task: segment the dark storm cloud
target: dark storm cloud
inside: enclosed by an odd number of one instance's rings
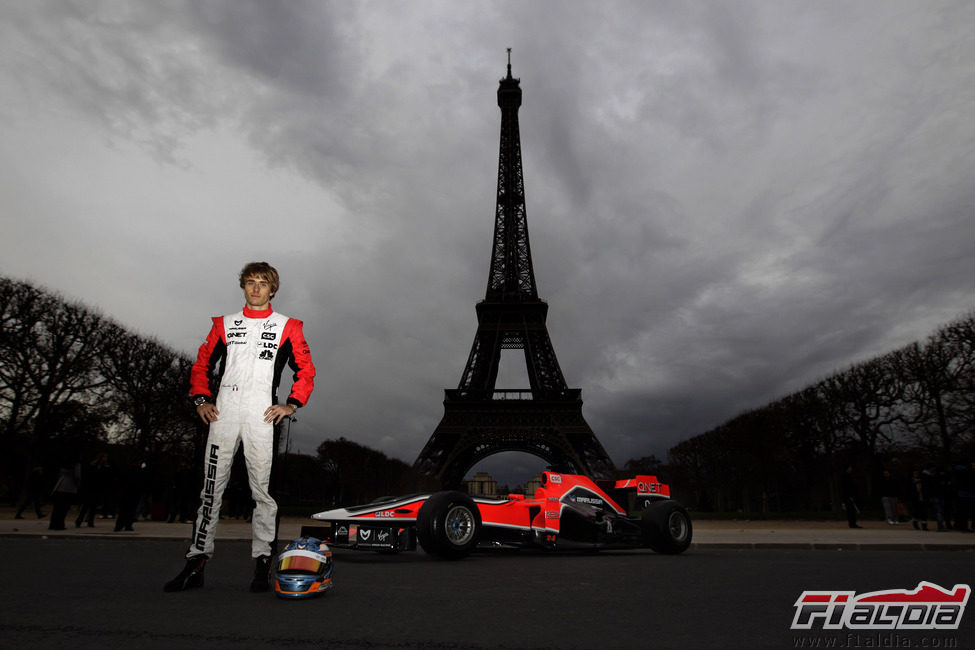
[[[82,112],[97,124],[105,137],[138,141],[164,160],[172,161],[183,137],[194,131],[215,126],[224,107],[211,90],[212,72],[200,60],[185,56],[194,47],[178,24],[160,18],[160,12],[134,3],[41,2],[7,5],[4,10],[5,35],[15,46],[7,65],[15,69],[22,93],[54,110],[65,108]]]

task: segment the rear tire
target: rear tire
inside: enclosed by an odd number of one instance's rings
[[[658,553],[667,554],[680,554],[689,547],[692,537],[692,527],[691,520],[687,512],[679,503],[669,500],[662,500],[649,503],[643,514],[641,521],[644,539],[648,546]]]
[[[471,497],[463,493],[454,491],[434,493],[421,507],[417,515],[417,539],[424,550],[429,554],[448,559],[459,559],[468,555],[477,545],[482,521],[479,509]]]

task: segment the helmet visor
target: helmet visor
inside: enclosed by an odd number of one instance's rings
[[[278,567],[278,572],[283,573],[305,573],[315,575],[321,575],[326,573],[330,559],[329,555],[325,555],[318,552],[303,550],[293,550],[284,552],[279,558]]]

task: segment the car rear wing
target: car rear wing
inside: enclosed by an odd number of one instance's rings
[[[614,489],[621,490],[635,490],[637,497],[647,497],[670,498],[670,488],[668,484],[660,482],[656,476],[643,475],[639,475],[632,478],[615,481]]]
[[[632,514],[641,512],[646,509],[649,503],[655,501],[670,499],[671,494],[669,485],[658,480],[656,476],[648,475],[638,475],[631,478],[613,481],[609,480],[598,481],[599,486],[628,512]]]

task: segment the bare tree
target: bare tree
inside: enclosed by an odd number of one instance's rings
[[[952,414],[955,426],[955,433],[960,442],[969,446],[968,454],[975,450],[971,448],[975,440],[975,315],[968,316],[943,328],[940,335],[953,352],[953,373],[954,385],[949,397],[952,407]]]
[[[890,359],[884,357],[858,364],[825,380],[820,387],[824,402],[830,405],[838,431],[846,434],[848,441],[873,459],[881,447],[894,441],[895,434],[894,428],[899,422],[899,410],[903,389],[891,369]]]
[[[3,366],[0,388],[0,401],[4,414],[4,432],[28,432],[41,440],[53,434],[52,408],[68,401],[90,406],[97,401],[105,387],[104,379],[96,372],[96,365],[104,350],[107,320],[77,303],[70,303],[21,283],[4,280],[9,297],[3,309],[4,332],[0,344]]]
[[[99,360],[98,369],[111,388],[119,413],[125,416],[127,423],[116,433],[140,452],[150,454],[166,450],[175,450],[192,441],[196,431],[189,416],[188,393],[189,359],[154,340],[129,333],[116,324],[107,329],[111,344]]]
[[[30,381],[31,368],[34,363],[32,347],[35,336],[34,331],[50,306],[45,293],[28,284],[4,278],[0,280],[0,290],[3,296],[3,302],[0,306],[0,411],[3,417],[2,436],[6,439],[18,434],[28,433],[37,407],[36,385]]]
[[[954,442],[966,433],[959,424],[972,416],[965,413],[965,400],[954,399],[965,384],[971,372],[971,361],[959,353],[959,347],[945,328],[921,343],[914,343],[894,353],[893,358],[898,373],[905,383],[903,419],[912,430],[921,446],[939,452],[946,467],[952,463]]]

